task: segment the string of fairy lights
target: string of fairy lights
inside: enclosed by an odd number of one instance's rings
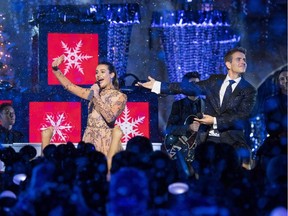
[[[11,62],[11,56],[10,51],[14,44],[9,41],[9,36],[4,30],[3,23],[5,20],[5,16],[2,14],[0,14],[0,80],[7,80],[11,81],[12,77],[13,79],[13,74],[12,70],[10,66]]]
[[[119,25],[112,23],[109,25],[108,34],[108,39],[107,50],[108,48],[107,57],[108,61],[113,62],[120,78],[122,76],[125,74],[127,70],[128,56],[129,51],[128,50],[130,41],[130,37],[132,29],[132,25]]]
[[[236,46],[240,40],[240,36],[231,28],[227,14],[224,12],[214,10],[212,11],[172,11],[158,12],[154,13],[152,23],[152,28],[160,32],[160,33],[165,54],[165,61],[170,82],[180,82],[184,74],[195,70],[201,74],[201,79],[207,79],[211,74],[220,73],[226,73],[223,57],[228,50]],[[181,98],[184,96],[176,96],[176,100]]]

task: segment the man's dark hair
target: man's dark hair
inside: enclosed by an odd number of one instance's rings
[[[11,103],[4,103],[0,104],[0,114],[6,107],[10,106],[8,107],[13,107]]]
[[[186,82],[190,82],[188,81],[192,78],[198,78],[200,81],[200,74],[198,72],[194,71],[193,72],[189,72],[185,74],[182,78],[183,83],[185,81]]]
[[[230,50],[225,54],[224,58],[224,62],[231,62],[232,60],[232,55],[236,52],[240,52],[244,54],[245,55],[246,55],[246,51],[247,52],[245,48],[241,47],[238,47],[234,48]]]

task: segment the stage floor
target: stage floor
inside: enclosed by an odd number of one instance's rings
[[[22,147],[26,145],[30,145],[34,147],[35,147],[36,151],[37,151],[37,155],[35,156],[40,156],[41,154],[41,143],[15,143],[11,144],[2,144],[3,147],[7,147],[11,146],[16,152],[20,152],[19,151]],[[162,143],[152,143],[153,144],[153,148],[154,152],[156,150],[161,150],[161,147]],[[126,143],[123,143],[122,145],[125,150],[126,148]],[[75,143],[74,145],[77,147],[77,146]],[[54,144],[56,144],[57,146],[57,143]],[[58,145],[59,143],[60,144],[59,142]]]

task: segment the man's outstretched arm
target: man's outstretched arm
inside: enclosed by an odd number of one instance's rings
[[[182,94],[189,96],[195,96],[202,95],[202,90],[200,86],[194,84],[189,82],[169,83],[165,82],[161,82],[156,80],[150,76],[148,76],[148,81],[143,83],[144,82],[137,82],[136,86],[138,86],[146,88],[151,90],[151,92],[153,92],[157,94],[167,94],[171,95]]]

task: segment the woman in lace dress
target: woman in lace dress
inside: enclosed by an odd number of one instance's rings
[[[119,90],[117,74],[113,65],[108,62],[103,62],[98,64],[95,77],[97,81],[91,88],[83,88],[74,84],[67,79],[58,67],[64,60],[66,56],[62,55],[53,61],[52,66],[53,72],[63,87],[72,93],[84,99],[89,100],[87,125],[82,140],[85,142],[94,144],[97,150],[107,155],[109,151],[112,138],[112,131],[116,119],[123,111],[127,101],[127,96]]]

